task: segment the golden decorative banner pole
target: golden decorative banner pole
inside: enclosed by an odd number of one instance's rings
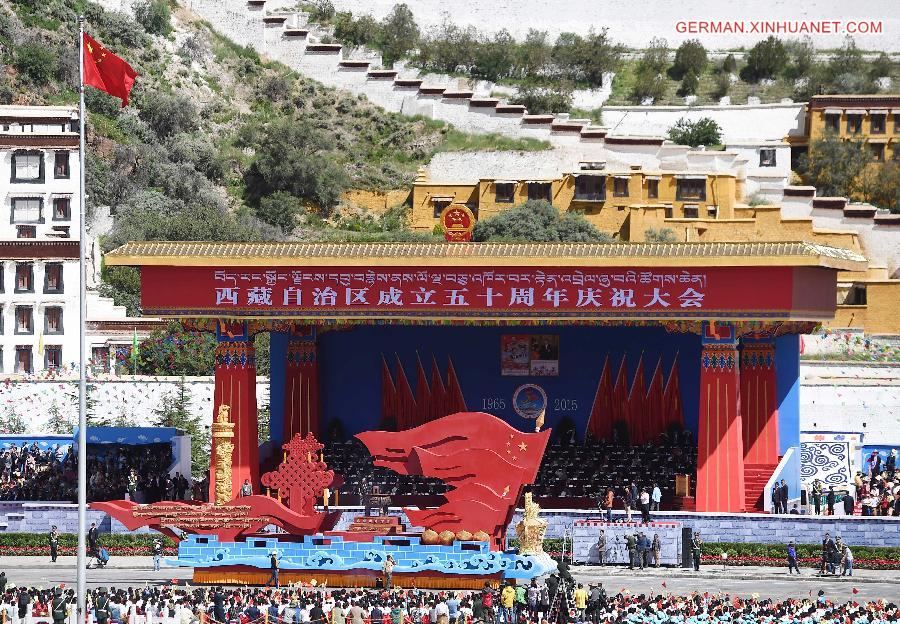
[[[233,497],[232,476],[232,457],[234,446],[231,440],[234,438],[234,431],[235,423],[230,422],[230,406],[222,404],[219,408],[215,421],[212,426],[212,442],[216,460],[215,467],[215,505],[222,505],[231,501]]]
[[[531,492],[525,494],[524,518],[515,527],[519,543],[519,550],[520,554],[529,555],[539,555],[543,552],[543,540],[548,525],[547,521],[539,519],[538,516],[540,509],[539,505],[533,501]]]

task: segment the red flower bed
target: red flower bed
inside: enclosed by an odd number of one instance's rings
[[[787,567],[787,559],[783,557],[728,555],[727,566],[752,566]],[[854,559],[853,568],[867,569],[900,570],[900,561],[891,559]],[[822,559],[815,557],[805,557],[798,560],[799,564],[806,567],[820,567]],[[701,555],[701,562],[711,565],[721,564],[723,560],[720,555],[710,555]]]
[[[49,546],[3,546],[3,555],[22,556],[50,556],[50,550]],[[142,546],[138,547],[130,546],[112,546],[105,547],[111,556],[151,556],[150,548]],[[68,555],[75,556],[78,548],[61,546],[58,549],[58,555]],[[163,549],[163,554],[173,556],[177,555],[177,548],[171,547],[167,547]]]

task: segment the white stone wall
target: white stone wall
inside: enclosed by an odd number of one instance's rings
[[[814,227],[822,229],[851,229],[857,232],[864,250],[872,265],[886,267],[890,277],[900,277],[900,233],[896,226],[879,225],[871,218],[846,217],[843,210],[814,208],[809,198],[795,197],[784,197],[782,204],[782,214],[786,217],[812,219]]]
[[[92,387],[91,398],[95,405],[95,413],[115,420],[124,419],[129,426],[151,426],[156,412],[178,391],[179,377],[123,376],[89,380]],[[12,410],[29,425],[28,433],[47,432],[50,406],[55,405],[65,419],[73,423],[77,421],[77,379],[70,378],[63,379],[47,379],[24,381],[13,378],[0,379],[0,412],[5,413]],[[211,420],[213,413],[213,401],[214,381],[212,377],[185,377],[190,399],[190,412],[206,420]],[[257,404],[260,409],[269,405],[269,383],[267,378],[260,377],[257,381]]]
[[[742,169],[747,183],[746,190],[746,197],[756,194],[767,201],[779,204],[783,196],[783,190],[790,180],[791,171],[790,164],[790,145],[780,142],[753,142],[751,143],[730,143],[726,145],[726,150],[737,155],[747,163]],[[760,167],[760,149],[775,149],[775,166]]]
[[[417,0],[408,4],[422,30],[441,25],[446,16],[459,26],[473,26],[484,32],[493,33],[505,28],[517,39],[523,38],[531,28],[547,32],[552,42],[562,31],[586,34],[591,29],[608,28],[613,39],[631,47],[642,48],[654,37],[664,37],[672,47],[687,39],[700,38],[708,49],[733,49],[739,46],[751,46],[768,35],[749,33],[751,20],[875,20],[884,22],[881,34],[856,36],[858,45],[865,49],[900,51],[900,39],[896,35],[900,26],[895,5],[889,0],[871,0],[850,5],[840,0],[813,0],[803,3],[786,0],[745,0],[741,2],[725,3],[706,0],[687,0],[683,2],[661,2],[657,0],[568,0],[558,3],[549,3],[544,0],[495,0],[491,2],[476,0]],[[746,22],[745,34],[678,33],[677,24],[686,20],[733,20]],[[333,0],[338,11],[350,10],[357,14],[370,13],[380,20],[396,4],[395,0]],[[843,43],[844,31],[833,34],[813,35],[814,44],[821,48],[837,48]]]
[[[864,444],[890,445],[900,447],[900,365],[882,364],[841,363],[836,364],[805,361],[801,363],[800,404],[800,430],[805,433],[825,432],[862,434]]]
[[[787,136],[798,136],[803,134],[805,116],[803,103],[778,104],[702,106],[607,106],[603,108],[603,125],[609,128],[611,135],[665,136],[670,128],[681,118],[693,121],[706,117],[712,118],[721,126],[724,144],[754,141],[772,140],[781,141]]]

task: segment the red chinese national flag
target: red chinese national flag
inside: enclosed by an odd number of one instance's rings
[[[101,44],[85,33],[83,37],[84,54],[83,59],[84,84],[94,87],[120,99],[123,107],[129,103],[129,95],[137,76],[136,72],[126,61],[109,51]]]

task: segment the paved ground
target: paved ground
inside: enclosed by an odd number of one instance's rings
[[[858,570],[852,578],[829,577],[819,578],[808,568],[801,577],[789,576],[784,568],[732,567],[725,571],[719,566],[705,566],[699,573],[679,568],[664,568],[641,571],[632,571],[619,567],[575,566],[570,569],[577,580],[583,582],[601,581],[608,592],[617,592],[623,589],[639,593],[652,591],[659,592],[686,593],[694,591],[724,592],[745,597],[757,593],[761,596],[781,599],[814,595],[822,588],[832,600],[859,600],[884,599],[890,601],[900,601],[900,574],[896,571]],[[107,568],[88,570],[88,586],[93,587],[101,585],[135,586],[169,584],[174,579],[189,581],[192,571],[187,568],[164,568],[158,572],[153,571],[151,557],[113,557]],[[75,557],[60,557],[56,565],[41,557],[0,557],[0,570],[5,571],[10,582],[18,585],[45,586],[60,583],[75,585]]]

